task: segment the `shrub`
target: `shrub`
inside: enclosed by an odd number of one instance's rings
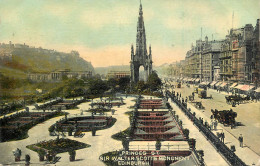
[[[68,152],[70,156],[75,156],[76,155],[76,151],[74,150],[72,150]]]
[[[53,125],[51,126],[50,126],[48,130],[49,130],[50,134],[52,132],[54,132],[55,128],[55,126]]]

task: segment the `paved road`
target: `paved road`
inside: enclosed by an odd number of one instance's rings
[[[196,139],[196,149],[199,150],[203,150],[204,152],[204,160],[206,164],[206,165],[211,166],[228,166],[228,165],[224,159],[222,157],[215,149],[206,139],[202,134],[202,133],[198,131],[198,130],[193,124],[187,117],[174,103],[170,102],[172,107],[173,107],[173,110],[175,110],[177,115],[179,115],[179,119],[181,119],[183,123],[183,127],[186,128],[188,128],[190,132],[189,137],[192,138]]]
[[[225,129],[226,130],[233,134],[237,139],[241,133],[243,135],[245,144],[248,146],[259,155],[260,155],[260,113],[260,102],[254,103],[256,102],[249,102],[245,104],[241,104],[234,107],[226,103],[225,97],[226,93],[219,93],[215,90],[211,89],[208,90],[208,95],[212,95],[214,100],[210,99],[202,99],[198,98],[197,94],[195,94],[195,100],[197,101],[201,101],[203,106],[205,107],[205,110],[200,111],[209,118],[211,115],[211,109],[225,110],[223,109],[229,110],[231,107],[233,110],[233,111],[237,112],[237,117],[235,121],[240,122],[244,125],[238,127],[234,129],[232,129],[229,127],[224,127]],[[191,95],[194,89],[194,87],[188,88],[184,86],[180,88],[173,89],[177,92],[181,92],[182,95],[186,97],[187,96]]]

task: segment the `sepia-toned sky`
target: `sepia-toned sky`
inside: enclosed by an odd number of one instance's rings
[[[135,44],[138,13],[140,0],[0,0],[0,42],[26,43],[32,46],[54,49],[60,51],[69,52],[76,49],[84,59],[91,61],[94,67],[108,66],[113,65],[128,65],[130,60],[130,50],[131,44]],[[142,0],[147,40],[147,47],[151,44],[153,56],[154,64],[159,65],[173,62],[184,59],[186,53],[190,47],[201,35],[201,26],[203,29],[203,38],[207,35],[211,41],[213,34],[213,39],[223,39],[232,25],[232,14],[234,11],[233,27],[237,28],[247,24],[256,24],[256,19],[260,17],[260,0]]]

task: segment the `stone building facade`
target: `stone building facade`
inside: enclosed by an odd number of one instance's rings
[[[108,71],[107,78],[107,79],[111,78],[115,78],[118,79],[126,77],[130,77],[130,71],[110,71],[109,73]]]
[[[60,70],[54,71],[50,73],[32,73],[28,74],[28,79],[34,82],[57,82],[61,81],[65,78],[77,78],[79,79],[84,78],[88,78],[92,77],[92,71],[71,71],[67,69],[63,70]]]
[[[260,26],[259,28],[260,19],[258,19],[255,28],[251,24],[247,24],[241,28],[231,29],[225,39],[217,41],[216,40],[208,41],[208,37],[206,36],[204,41],[198,39],[195,46],[192,45],[190,50],[186,54],[184,62],[182,63],[183,67],[178,66],[179,63],[172,64],[170,67],[172,68],[172,76],[191,78],[199,78],[201,82],[209,82],[218,80],[221,81],[227,81],[259,84],[260,82]]]
[[[191,50],[188,51],[185,58],[185,62],[182,64],[185,64],[184,71],[185,69],[183,76],[191,78],[199,78],[200,81],[213,81],[214,79],[214,66],[217,65],[219,59],[220,53],[220,47],[223,41],[215,41],[217,40],[212,41],[208,41],[208,37],[206,35],[205,40],[206,41],[198,40],[197,39],[196,44],[194,47],[192,44]]]

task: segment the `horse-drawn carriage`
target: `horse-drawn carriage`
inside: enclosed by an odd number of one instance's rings
[[[205,108],[202,104],[202,102],[193,102],[195,103],[195,107],[198,109],[205,109]]]
[[[245,101],[249,101],[250,100],[250,96],[246,95],[245,96],[239,95],[227,95],[229,96],[225,96],[226,100],[227,103],[230,104],[235,104],[233,103],[238,104],[243,103]]]
[[[181,88],[181,83],[180,81],[177,85],[177,88]]]
[[[234,125],[235,123],[235,118],[237,117],[237,113],[232,110],[233,109],[227,110],[218,111],[216,108],[215,110],[211,109],[212,114],[215,119],[216,120],[217,120],[221,123],[225,125]]]
[[[207,91],[203,89],[199,88],[198,89],[198,97],[201,98],[207,98]]]
[[[192,102],[193,100],[194,102],[194,97],[195,96],[192,95],[188,96],[188,100]]]

